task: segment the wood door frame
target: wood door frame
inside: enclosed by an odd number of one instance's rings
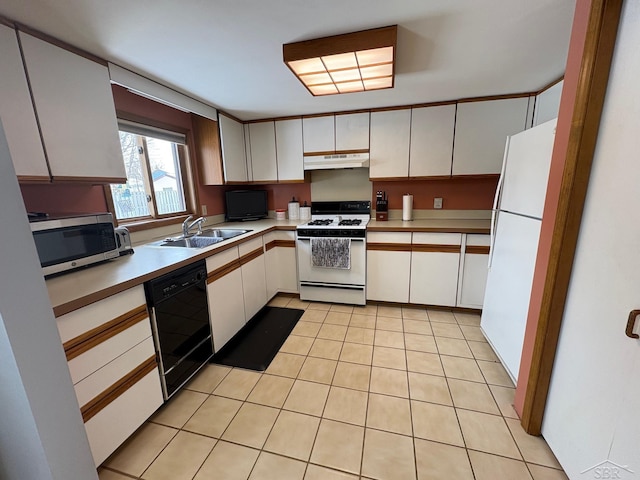
[[[542,423],[570,280],[595,148],[622,8],[623,0],[591,0],[586,36],[573,111],[559,198],[552,235],[550,256],[543,291],[540,315],[537,326],[521,421],[522,426],[529,434],[540,435]]]

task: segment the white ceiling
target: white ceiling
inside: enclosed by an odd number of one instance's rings
[[[564,71],[575,4],[573,0],[180,0],[1,0],[0,15],[27,25],[202,100],[245,120],[272,117],[431,102],[470,97],[535,91],[561,76]],[[395,88],[386,90],[313,98],[282,62],[282,44],[389,25],[399,25]]]

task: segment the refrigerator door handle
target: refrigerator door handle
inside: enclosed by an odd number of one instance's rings
[[[490,251],[488,263],[488,269],[491,269],[495,240],[495,236],[497,225],[497,219],[499,211],[502,190],[508,156],[510,137],[507,137],[505,147],[505,152],[504,154],[501,172],[497,186],[493,206],[491,218],[490,239]]]

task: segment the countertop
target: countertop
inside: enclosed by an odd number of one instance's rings
[[[143,283],[173,270],[178,267],[203,259],[273,230],[287,230],[294,231],[300,222],[285,220],[267,219],[249,222],[219,224],[214,227],[248,229],[252,231],[227,241],[201,249],[156,246],[148,244],[142,245],[134,245],[134,254],[124,256],[93,266],[47,279],[46,283],[51,303],[56,317],[60,316]],[[489,233],[489,220],[438,219],[408,221],[394,220],[383,222],[372,220],[367,227],[368,231],[449,232],[456,233]]]

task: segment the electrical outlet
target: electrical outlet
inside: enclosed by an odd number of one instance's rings
[[[206,216],[207,214],[207,205],[203,205],[205,204],[201,205],[201,212],[202,216]]]
[[[440,197],[435,197],[434,200],[434,204],[433,208],[436,209],[442,209],[443,205],[443,199]]]

